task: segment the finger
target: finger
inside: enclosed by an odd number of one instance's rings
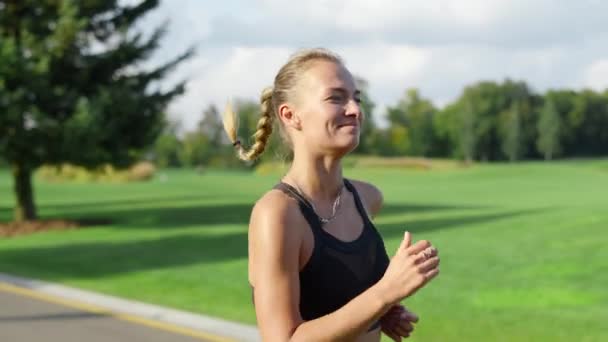
[[[427,259],[426,255],[423,253],[419,253],[417,254],[411,255],[408,257],[413,258],[413,261],[414,265],[420,265],[424,263]]]
[[[408,337],[412,334],[414,329],[414,325],[411,323],[406,321],[402,321],[401,323],[397,325],[394,329],[398,334],[400,336],[404,337],[404,338]]]
[[[412,332],[414,329],[414,325],[407,321],[403,320],[399,322],[395,328],[395,330],[399,332],[399,331],[408,333],[408,334]]]
[[[404,233],[404,237],[400,245],[399,250],[405,250],[411,246],[411,234],[408,230]]]
[[[392,330],[388,329],[383,329],[384,334],[386,335],[394,341],[397,342],[401,342],[401,338],[397,333]]]
[[[426,256],[428,258],[430,258],[438,255],[438,251],[435,247],[431,246],[431,247],[425,249],[419,254],[422,254]]]
[[[438,252],[437,251],[434,247],[430,247],[426,249],[425,249],[419,253],[413,255],[409,255],[410,258],[413,258],[413,262],[416,266],[417,265],[421,264],[430,259],[437,256]]]
[[[411,322],[416,323],[419,321],[419,317],[415,314],[414,313],[409,311],[406,308],[405,311],[402,313],[401,314],[402,319]]]
[[[426,282],[430,281],[431,280],[439,274],[439,268],[434,268],[425,274],[424,275]]]
[[[424,250],[425,249],[431,247],[431,243],[429,241],[425,240],[421,240],[406,248],[406,252],[407,251],[409,255],[417,254]]]
[[[399,327],[395,327],[395,333],[399,336],[408,337],[410,336],[410,332],[403,328]]]
[[[419,266],[419,270],[424,273],[426,273],[436,268],[439,264],[440,260],[438,256],[436,256],[422,262]]]

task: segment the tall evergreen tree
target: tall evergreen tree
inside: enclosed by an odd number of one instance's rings
[[[46,1],[30,0],[0,0],[0,153],[11,166],[14,178],[16,201],[15,220],[33,219],[37,216],[31,179],[32,173],[39,165],[68,162],[92,168],[104,163],[126,166],[135,160],[143,149],[151,144],[162,129],[163,111],[170,100],[183,91],[183,82],[168,90],[161,90],[157,83],[179,63],[191,55],[191,50],[186,51],[167,63],[151,70],[142,70],[139,63],[145,61],[158,46],[164,32],[164,24],[147,37],[133,29],[137,21],[158,5],[158,0],[143,0],[132,6],[118,0],[91,0],[87,1],[67,0]]]
[[[511,162],[517,161],[520,158],[522,149],[523,149],[521,135],[521,129],[519,105],[517,102],[513,102],[511,106],[507,111],[503,112],[504,116],[503,120],[505,121],[503,125],[502,149],[505,154]]]
[[[561,152],[560,139],[560,132],[561,120],[554,103],[549,95],[546,100],[541,111],[537,127],[538,131],[537,147],[546,160],[551,160]]]
[[[474,106],[470,100],[465,100],[465,109],[460,114],[458,141],[462,155],[468,165],[475,159],[475,148],[477,141],[477,137],[475,129],[475,115],[476,117]]]
[[[224,143],[228,144],[228,140],[224,132],[224,130],[221,116],[216,106],[212,104],[207,107],[203,112],[202,118],[198,124],[198,129],[200,132],[208,137],[212,148],[217,150]]]

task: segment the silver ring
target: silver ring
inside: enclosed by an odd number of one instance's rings
[[[425,259],[428,259],[432,257],[433,251],[433,250],[429,248],[430,249],[427,249],[423,251],[423,256],[424,254]]]

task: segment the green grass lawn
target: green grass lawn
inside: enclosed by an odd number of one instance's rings
[[[411,341],[608,341],[608,160],[576,160],[563,162],[477,165],[471,168],[434,171],[403,170],[398,168],[345,170],[346,177],[371,181],[384,191],[386,202],[382,214],[375,220],[391,255],[406,230],[412,231],[414,240],[429,239],[439,248],[442,259],[441,275],[404,304],[422,318]],[[189,171],[165,171],[167,179],[138,184],[54,184],[35,182],[40,215],[45,218],[112,218],[113,224],[79,230],[43,233],[0,240],[0,272],[22,275],[249,323],[255,323],[247,277],[247,224],[253,201],[274,184],[280,175],[260,176],[239,172],[211,171],[202,175]],[[8,171],[0,171],[0,221],[10,221],[13,206],[12,185]]]

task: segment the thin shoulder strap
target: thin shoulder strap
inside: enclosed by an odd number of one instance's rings
[[[288,184],[281,181],[272,188],[277,189],[283,192],[287,195],[295,199],[298,203],[301,211],[304,216],[310,225],[314,229],[321,229],[321,223],[319,218],[312,208],[312,206],[307,199],[302,196],[295,188]]]
[[[362,203],[359,195],[355,187],[350,181],[345,178],[344,179],[345,185],[348,190],[352,193],[354,198],[356,207],[359,213],[364,220],[366,224],[370,224],[371,222],[370,218],[368,217],[367,212],[364,207]]]

